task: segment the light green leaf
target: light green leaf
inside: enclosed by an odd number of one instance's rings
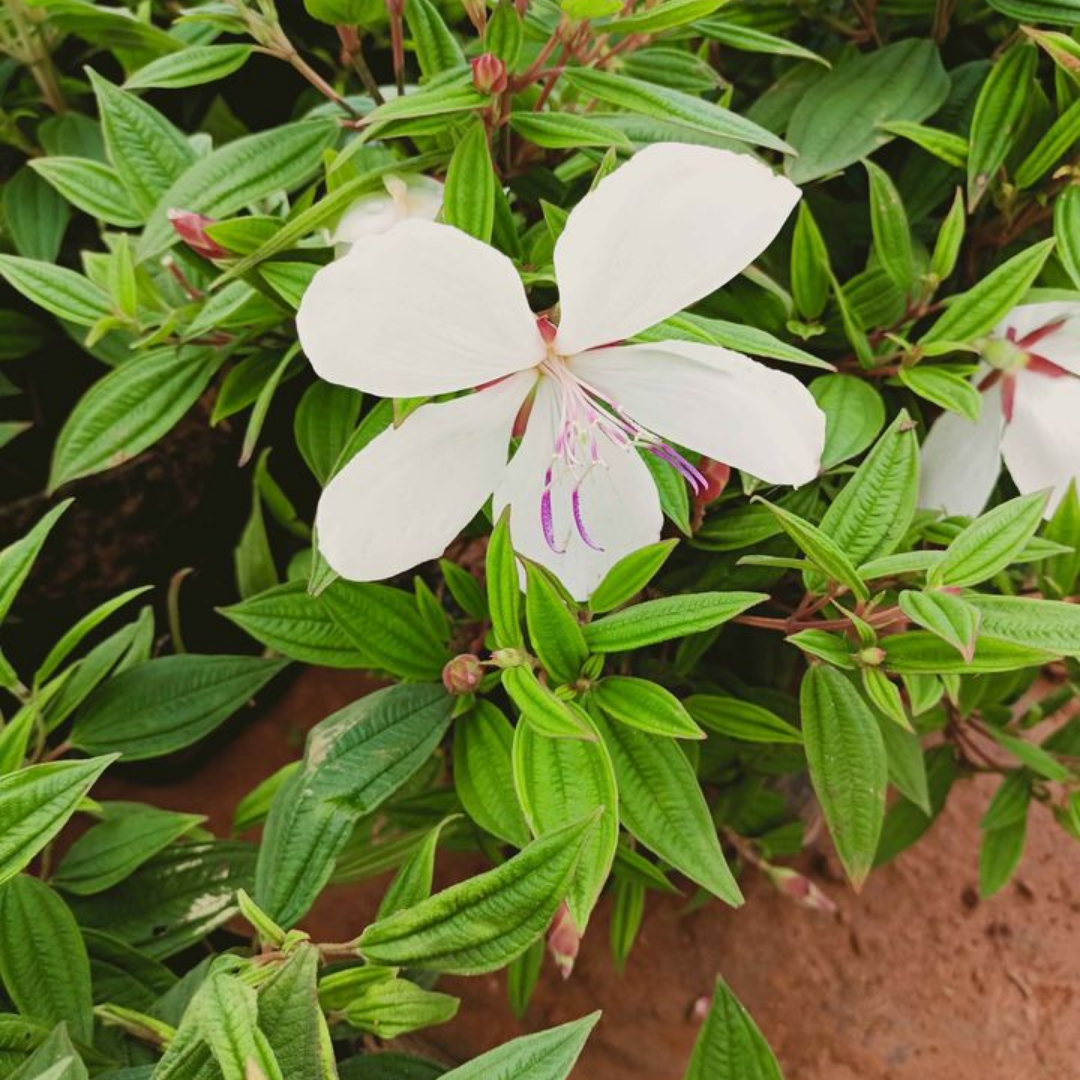
[[[139,68],[124,84],[124,89],[176,89],[216,82],[239,70],[246,63],[253,51],[253,46],[244,44],[223,44],[219,45],[190,45],[180,52],[163,56]]]
[[[697,1038],[684,1080],[784,1080],[777,1061],[757,1026],[722,978],[718,977],[709,1011]]]

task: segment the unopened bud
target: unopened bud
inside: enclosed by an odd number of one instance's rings
[[[727,464],[707,458],[702,458],[697,467],[698,471],[706,479],[706,487],[696,495],[696,501],[706,505],[710,504],[722,495],[730,479],[732,469]]]
[[[869,667],[878,667],[883,663],[886,657],[885,650],[878,646],[872,646],[861,649],[857,655],[858,662],[864,666]]]
[[[205,231],[208,226],[215,224],[214,219],[195,212],[172,208],[167,211],[167,217],[174,230],[189,248],[205,258],[213,260],[227,258],[231,254],[214,241]]]
[[[550,927],[547,942],[549,951],[563,978],[567,979],[571,975],[580,947],[581,936],[570,913],[567,904],[563,901]]]
[[[471,60],[473,86],[482,93],[491,94],[501,93],[507,89],[508,79],[506,66],[503,60],[491,53],[485,53]]]
[[[463,6],[467,16],[479,34],[483,35],[487,22],[487,8],[484,0],[463,0]]]
[[[442,673],[442,681],[445,687],[451,694],[460,695],[472,693],[476,691],[483,676],[483,666],[478,657],[473,654],[460,654],[447,663],[444,667]]]
[[[800,905],[825,914],[835,914],[837,910],[835,903],[815,884],[806,876],[789,868],[771,866],[763,867],[771,882],[780,892]]]
[[[509,647],[497,650],[491,654],[491,660],[495,667],[502,669],[531,665],[532,659],[528,652],[519,648]]]

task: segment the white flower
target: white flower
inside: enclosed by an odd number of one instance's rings
[[[1021,494],[1053,489],[1046,513],[1051,514],[1073,478],[1080,484],[1080,361],[1080,303],[1027,304],[1013,309],[995,329],[982,350],[985,363],[973,378],[983,395],[982,410],[976,423],[949,411],[937,419],[923,445],[920,505],[955,515],[976,516],[985,508],[1000,472],[1002,459]]]
[[[659,538],[663,523],[658,493],[637,449],[649,450],[697,485],[700,475],[663,437],[776,484],[802,484],[818,474],[825,418],[800,381],[726,349],[681,341],[617,345],[724,285],[768,246],[798,200],[798,189],[749,156],[698,146],[662,143],[644,150],[606,179],[571,212],[554,252],[562,312],[558,328],[532,312],[510,259],[454,228],[413,220],[365,243],[316,274],[298,313],[300,341],[321,378],[387,397],[433,396],[477,387],[479,392],[419,408],[399,428],[384,431],[340,471],[324,491],[316,521],[321,550],[334,570],[352,580],[380,580],[437,556],[492,495],[496,516],[509,504],[516,550],[554,571],[576,598],[586,598],[617,559]],[[522,444],[508,465],[506,457],[516,419],[532,394]]]
[[[382,234],[403,221],[411,219],[434,221],[441,210],[443,197],[443,185],[438,181],[422,175],[400,176],[388,173],[383,179],[385,192],[376,192],[363,196],[350,206],[340,219],[331,237],[339,257],[347,253],[354,244],[366,238]]]

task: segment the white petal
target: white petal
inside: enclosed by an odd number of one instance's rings
[[[485,502],[505,469],[514,418],[536,378],[527,371],[479,392],[444,403],[422,406],[400,426],[382,432],[331,480],[320,499],[316,519],[319,547],[333,569],[346,578],[365,582],[389,577],[440,555]]]
[[[1080,303],[1070,302],[1053,302],[1022,305],[1011,310],[994,331],[996,336],[1004,337],[1011,331],[1014,340],[1020,341],[1027,336],[1047,326],[1057,323],[1061,325],[1032,344],[1030,351],[1080,376]]]
[[[800,191],[784,178],[750,156],[708,147],[669,143],[646,147],[584,197],[571,212],[555,248],[554,261],[560,293],[559,349],[566,355],[621,341],[693,304],[736,276],[769,246],[798,200]]]
[[[326,380],[387,397],[428,396],[479,385],[538,364],[546,351],[517,273],[505,255],[452,227],[411,219],[354,247],[347,256],[319,270],[305,294],[296,320],[301,343],[316,372]]]
[[[924,508],[943,511],[950,515],[975,516],[983,511],[1001,471],[1001,443],[1003,422],[1000,383],[983,392],[980,416],[975,423],[953,412],[944,412],[933,425],[922,446],[919,505]]]
[[[361,197],[346,210],[332,235],[339,257],[347,252],[352,245],[368,237],[381,234],[402,221],[413,218],[434,222],[442,207],[443,186],[438,180],[421,175],[398,176],[390,173],[384,179],[385,191],[372,193]]]
[[[818,475],[825,434],[825,417],[808,390],[793,376],[771,369],[740,354],[718,347],[679,341],[599,349],[575,357],[569,362],[572,371],[645,428],[688,448],[744,470],[769,483],[799,485]]]
[[[634,450],[619,447],[605,438],[600,439],[603,464],[575,476],[560,462],[554,463],[551,499],[555,545],[562,553],[553,551],[546,541],[540,513],[546,472],[553,463],[553,450],[558,421],[558,404],[550,379],[541,379],[524,438],[494,494],[493,509],[497,517],[508,503],[511,507],[511,534],[516,551],[550,569],[576,599],[586,600],[613,564],[625,555],[659,539],[663,521],[658,495],[652,477]],[[591,542],[603,550],[593,550],[581,536],[574,522],[572,494],[579,483],[579,501],[582,523]]]
[[[1009,473],[1021,493],[1025,494],[1053,488],[1046,514],[1051,514],[1073,478],[1080,483],[1080,378],[1072,376],[1053,377],[1022,371],[1017,376],[1013,415],[1005,430],[1002,451]]]

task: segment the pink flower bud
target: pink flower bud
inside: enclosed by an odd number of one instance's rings
[[[886,651],[877,646],[871,646],[861,650],[858,654],[858,659],[861,664],[868,667],[877,667],[881,665],[886,657]]]
[[[835,914],[837,910],[835,903],[816,885],[807,877],[789,868],[769,866],[764,868],[770,880],[779,891],[800,905],[825,914]]]
[[[447,663],[444,667],[442,673],[442,682],[450,694],[461,695],[475,692],[478,687],[483,676],[483,666],[478,657],[473,654],[460,654]]]
[[[550,927],[547,941],[549,951],[564,979],[570,978],[580,947],[581,936],[565,902],[563,901]]]
[[[188,247],[203,257],[211,260],[227,258],[230,253],[209,237],[206,232],[206,227],[215,223],[213,219],[198,213],[174,208],[167,211],[167,216],[175,231]]]
[[[506,65],[500,58],[490,53],[485,53],[471,60],[473,85],[480,93],[495,94],[501,93],[507,89],[508,81]]]
[[[711,998],[708,996],[700,996],[694,1002],[691,1008],[691,1018],[699,1022],[703,1022],[709,1014],[711,1007]]]

